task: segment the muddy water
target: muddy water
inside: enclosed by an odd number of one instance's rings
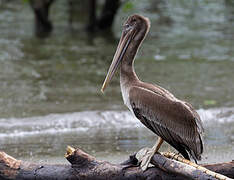
[[[151,29],[136,59],[135,66],[137,73],[142,80],[158,84],[169,90],[178,97],[191,103],[198,111],[202,118],[206,130],[205,137],[205,152],[203,158],[203,162],[218,162],[231,160],[234,156],[234,86],[233,82],[234,64],[234,10],[231,1],[187,1],[177,0],[156,4],[150,1],[135,1],[134,7],[126,12],[121,8],[113,29],[113,34],[98,34],[92,37],[82,30],[84,24],[76,22],[72,31],[67,22],[68,17],[64,2],[58,0],[52,8],[51,18],[54,22],[54,31],[48,39],[39,39],[33,36],[33,17],[30,9],[27,5],[20,2],[12,1],[0,5],[0,150],[3,150],[20,159],[40,160],[48,162],[66,162],[62,157],[67,145],[79,146],[101,159],[107,159],[118,162],[124,159],[130,154],[145,146],[152,146],[156,138],[152,133],[145,128],[127,111],[122,102],[119,86],[119,77],[114,78],[104,95],[99,91],[109,65],[112,59],[121,31],[121,25],[128,15],[134,13],[140,13],[151,18]],[[168,150],[168,146],[164,145],[163,150]]]

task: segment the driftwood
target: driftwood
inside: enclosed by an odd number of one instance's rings
[[[165,180],[170,179],[178,180],[189,179],[209,179],[211,180],[216,178],[206,174],[202,171],[193,168],[189,168],[186,164],[168,158],[159,154],[154,155],[151,163],[155,165],[155,167],[150,167],[144,172],[139,168],[137,160],[134,155],[132,156],[126,161],[121,164],[112,164],[108,162],[104,161],[99,161],[94,157],[86,153],[79,149],[74,149],[69,147],[65,156],[67,160],[72,164],[70,165],[58,165],[36,164],[21,161],[17,160],[3,152],[0,152],[0,180],[16,180],[29,180],[33,179],[42,180],[48,179],[46,180],[84,180],[82,179],[89,180],[97,179],[95,180],[112,179],[130,179],[161,179]],[[204,165],[202,166],[215,172],[226,176],[219,176],[224,178],[229,179],[234,178],[234,161],[226,163]]]

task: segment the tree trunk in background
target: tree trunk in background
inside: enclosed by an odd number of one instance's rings
[[[87,29],[89,32],[93,32],[96,30],[103,30],[110,29],[114,21],[114,17],[116,16],[118,9],[120,6],[120,0],[106,0],[102,8],[101,14],[99,18],[97,18],[96,13],[97,5],[97,1],[95,0],[89,0],[89,19]]]
[[[88,22],[87,29],[89,32],[94,32],[96,28],[96,23],[97,19],[96,14],[96,0],[89,0],[89,18]]]
[[[90,0],[88,1],[89,5],[88,4],[89,12],[87,13],[88,17],[87,19],[88,21],[86,30],[90,32],[94,32],[97,30],[103,30],[110,29],[114,21],[114,19],[120,6],[120,0],[105,0],[104,5],[103,5],[100,17],[98,18],[96,14],[97,6],[97,0]],[[29,0],[31,6],[33,10],[35,19],[35,32],[36,36],[41,37],[46,37],[49,35],[53,28],[51,21],[49,19],[49,13],[50,7],[54,0]],[[69,9],[69,24],[72,25],[73,19],[74,14],[79,12],[74,12],[73,5],[75,4],[74,0],[70,0],[68,1]],[[86,1],[85,3],[81,1],[80,6],[85,6]]]
[[[55,1],[53,0],[30,0],[30,4],[33,10],[35,19],[35,32],[36,36],[41,37],[46,37],[49,35],[53,28],[51,21],[49,19],[49,11],[51,4]]]
[[[111,28],[112,25],[114,21],[114,18],[117,13],[118,9],[120,6],[120,0],[106,0],[102,10],[101,15],[98,21],[98,28],[102,30],[103,30]]]

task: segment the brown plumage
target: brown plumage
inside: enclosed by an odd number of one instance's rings
[[[202,123],[198,114],[189,103],[180,100],[175,97],[168,91],[161,87],[140,81],[135,73],[133,65],[134,63],[134,59],[140,45],[148,32],[150,27],[150,23],[148,19],[139,15],[134,15],[129,17],[124,25],[122,35],[116,52],[101,91],[103,91],[113,76],[119,65],[120,65],[120,82],[124,103],[144,125],[180,152],[186,159],[190,159],[189,153],[195,161],[201,159],[201,155],[203,151],[203,144],[201,135],[203,131]]]
[[[202,153],[203,149],[200,133],[202,132],[200,128],[201,125],[199,116],[192,112],[188,106],[183,102],[176,99],[172,99],[164,96],[159,93],[155,87],[155,91],[150,90],[147,86],[136,86],[131,86],[129,93],[129,97],[131,106],[135,115],[144,125],[171,145],[176,149],[187,159],[189,159],[186,149],[195,159],[201,160],[200,154]]]

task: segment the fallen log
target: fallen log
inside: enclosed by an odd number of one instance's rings
[[[144,172],[139,168],[137,160],[135,155],[129,157],[129,159],[124,162],[120,164],[114,164],[104,161],[99,161],[94,157],[86,153],[80,149],[74,149],[69,147],[65,156],[67,160],[72,164],[70,165],[60,165],[36,164],[17,160],[3,152],[0,152],[0,180],[30,180],[35,179],[40,180],[44,179],[51,180],[79,180],[89,180],[98,179],[96,180],[111,179],[129,179],[127,180],[136,179],[144,179],[148,180],[153,179],[161,179],[166,180],[173,179],[177,180],[190,179],[209,179],[211,180],[216,178],[196,170],[192,172],[192,175],[188,174],[188,172],[184,173],[183,169],[187,170],[187,165],[183,166],[183,163],[177,161],[172,159],[167,158],[163,155],[157,154],[153,157],[152,162],[155,166],[149,168]],[[229,177],[224,178],[229,179],[234,178],[234,161],[226,163],[204,165],[203,167],[224,175]],[[173,168],[179,170],[181,171],[174,171]]]

